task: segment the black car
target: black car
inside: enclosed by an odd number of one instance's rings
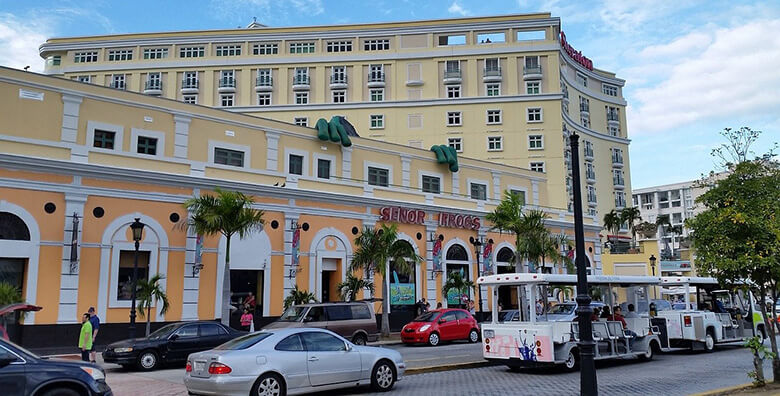
[[[0,339],[0,394],[8,396],[112,396],[112,391],[105,381],[105,372],[98,366],[84,361],[50,359],[42,358],[8,341]]]
[[[105,362],[119,364],[126,368],[136,367],[142,370],[152,370],[165,363],[184,363],[189,354],[211,349],[223,343],[246,333],[232,329],[216,322],[199,321],[174,323],[167,325],[150,334],[148,337],[125,340],[113,343],[108,345],[102,355]]]

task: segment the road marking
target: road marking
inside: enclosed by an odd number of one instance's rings
[[[405,359],[406,362],[416,362],[427,361],[440,360],[448,358],[470,357],[473,357],[473,355],[467,354],[465,355],[452,355],[444,356],[436,358],[416,359]]]

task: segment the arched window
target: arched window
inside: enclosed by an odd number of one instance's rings
[[[503,247],[498,251],[496,261],[499,262],[506,263],[510,263],[514,262],[514,253],[511,249],[507,247]]]
[[[12,213],[4,212],[0,212],[0,240],[15,240],[30,241],[30,232],[27,226],[22,219]]]
[[[447,276],[455,272],[459,273],[464,280],[470,280],[471,278],[470,267],[468,262],[469,258],[466,250],[461,244],[454,244],[448,249],[446,254],[447,266]],[[471,290],[466,291],[465,297],[462,292],[454,289],[450,289],[446,296],[448,307],[465,306],[465,300],[471,297]]]
[[[463,261],[468,261],[468,256],[466,251],[464,247],[458,244],[455,244],[448,249],[446,256],[446,260]]]
[[[389,276],[390,287],[389,292],[390,297],[391,311],[407,310],[414,312],[417,300],[416,289],[416,265],[409,264],[409,271],[405,274],[397,271],[395,264],[391,261]],[[413,251],[413,248],[409,242],[405,240],[398,240],[393,244],[407,244]]]

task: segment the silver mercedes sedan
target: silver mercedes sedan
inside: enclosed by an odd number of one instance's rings
[[[257,396],[266,395],[289,395],[368,385],[377,391],[388,391],[401,379],[406,367],[400,354],[395,350],[377,347],[357,346],[328,330],[309,328],[292,328],[255,332],[236,338],[211,350],[188,355],[184,383],[191,395]]]

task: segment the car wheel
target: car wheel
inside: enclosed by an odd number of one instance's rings
[[[651,342],[648,346],[647,351],[643,354],[639,355],[639,359],[642,361],[648,361],[652,360],[654,355],[653,355],[655,347],[655,343]]]
[[[762,345],[763,344],[766,338],[766,337],[763,326],[759,326],[757,329],[756,334],[757,337],[759,337],[759,341]]]
[[[472,329],[469,333],[469,336],[468,341],[472,343],[475,343],[479,341],[479,334],[476,329]]]
[[[137,366],[142,370],[148,371],[153,370],[159,365],[159,358],[156,352],[152,350],[145,350],[147,351],[142,351],[138,358],[137,362]]]
[[[54,388],[56,389],[51,389],[42,394],[41,396],[80,396],[80,393],[70,388]]]
[[[377,363],[372,372],[371,383],[373,390],[383,392],[391,390],[396,380],[396,375],[394,365],[390,362],[386,360],[383,360]]]
[[[706,352],[710,353],[714,351],[715,342],[715,338],[712,329],[708,329],[705,338],[704,344],[704,348]]]
[[[428,338],[428,344],[432,346],[437,346],[440,342],[440,337],[438,333],[437,333],[434,332],[430,334]]]
[[[365,335],[361,334],[356,334],[358,335],[353,336],[352,341],[353,344],[358,345],[366,345],[367,341],[367,339]]]
[[[285,385],[281,377],[273,373],[267,373],[260,376],[253,386],[251,393],[252,396],[282,396],[286,395],[286,390]]]

